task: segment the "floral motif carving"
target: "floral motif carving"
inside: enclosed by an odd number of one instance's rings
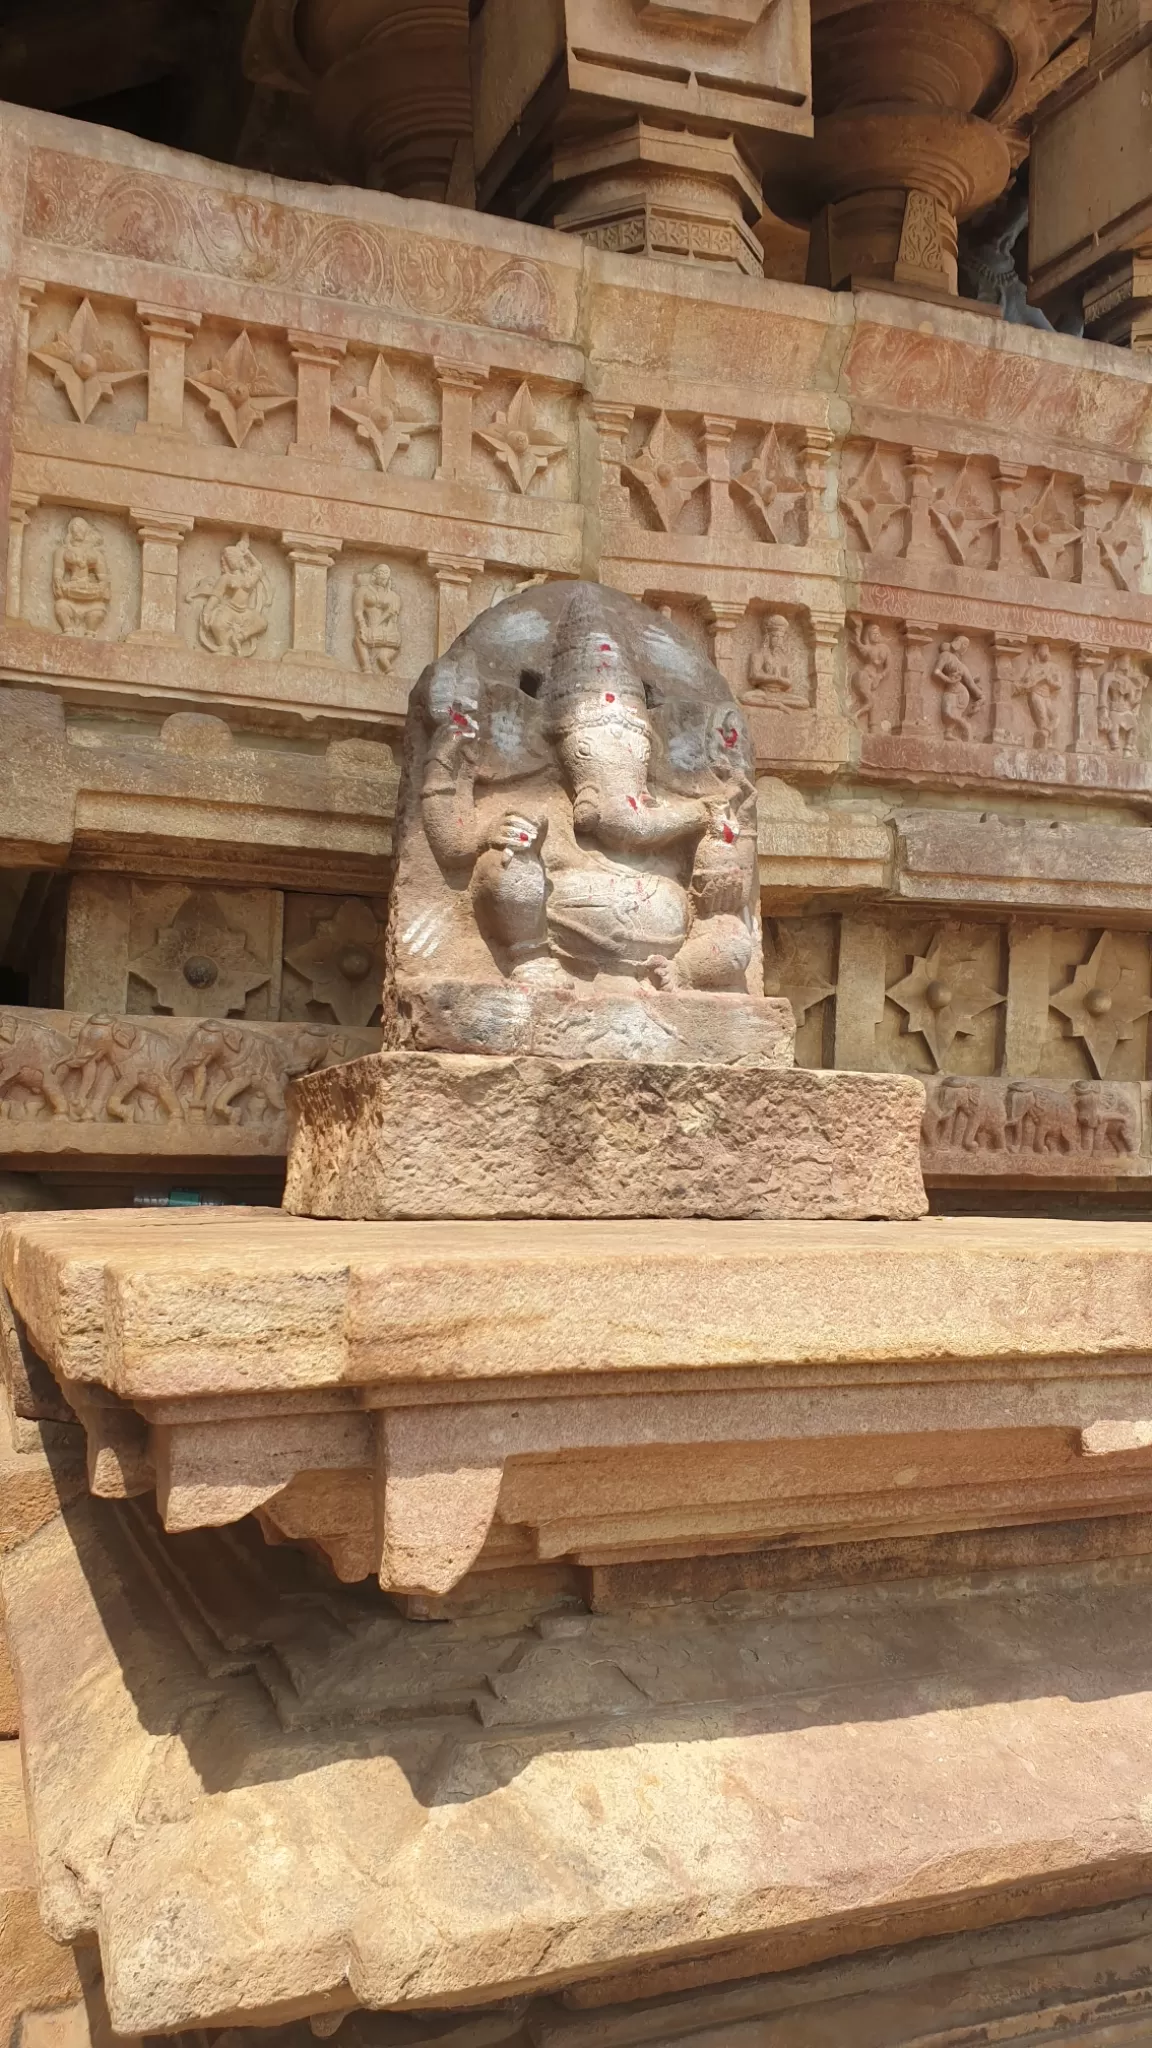
[[[766,538],[775,545],[785,542],[787,522],[797,502],[803,500],[804,492],[802,485],[787,480],[783,449],[773,426],[765,433],[754,460],[739,474],[732,478],[733,487],[750,506]]]
[[[112,584],[103,541],[97,530],[85,518],[75,517],[69,521],[63,541],[54,551],[52,562],[52,589],[55,616],[61,632],[71,638],[96,637],[105,622],[112,596]]]
[[[1141,995],[1134,970],[1120,961],[1112,934],[1104,932],[1087,962],[1076,969],[1070,985],[1050,998],[1050,1006],[1069,1021],[1072,1036],[1083,1041],[1097,1074],[1103,1079],[1119,1044],[1132,1038],[1137,1023],[1152,1011],[1152,997]]]
[[[208,412],[217,418],[235,447],[242,446],[254,425],[262,423],[268,412],[295,401],[295,392],[278,387],[262,369],[247,331],[243,329],[223,356],[210,358],[207,369],[188,378],[189,384],[205,399]]]
[[[351,897],[341,903],[333,916],[319,920],[310,939],[285,951],[286,963],[310,985],[312,1000],[328,1007],[338,1023],[353,1026],[367,1026],[380,1006],[384,967],[385,930],[366,901]]]
[[[873,447],[850,488],[841,498],[842,507],[865,550],[870,553],[878,553],[894,521],[905,514],[907,507],[903,494],[894,495],[888,482],[879,448]]]
[[[825,980],[811,962],[796,935],[782,926],[776,926],[773,939],[774,961],[769,966],[766,976],[766,991],[786,997],[791,1004],[798,1030],[804,1023],[809,1012],[835,994],[835,985]]]
[[[188,595],[188,602],[203,600],[197,634],[202,646],[214,654],[249,657],[267,631],[271,594],[265,571],[251,548],[247,534],[222,550],[220,572],[216,578],[199,582]]]
[[[1077,527],[1068,524],[1059,502],[1055,477],[1050,476],[1027,514],[1017,520],[1017,530],[1026,555],[1036,574],[1049,578],[1056,578],[1061,574],[1062,556],[1081,538]]]
[[[911,972],[886,990],[888,999],[906,1012],[906,1031],[921,1035],[938,1070],[943,1067],[956,1037],[971,1035],[977,1017],[1005,1001],[1005,997],[981,980],[971,959],[956,955],[946,930],[936,933],[925,955],[914,955]]]
[[[152,946],[130,959],[130,972],[153,989],[158,1005],[175,1014],[217,1016],[242,1011],[248,996],[270,980],[270,964],[255,957],[244,932],[230,925],[219,899],[211,890],[191,891],[167,928],[158,933]]]
[[[707,481],[707,473],[694,459],[678,457],[675,450],[673,433],[666,413],[661,411],[653,425],[646,443],[637,456],[622,464],[623,472],[641,488],[663,530],[671,531],[691,498]]]
[[[533,396],[527,382],[522,382],[506,410],[498,411],[489,427],[477,430],[477,438],[487,446],[511,478],[518,492],[525,495],[536,477],[547,470],[566,448],[566,440],[538,423]]]
[[[958,566],[971,565],[982,540],[999,525],[998,517],[984,503],[969,461],[965,459],[958,475],[952,483],[939,489],[928,507],[931,524],[944,546],[950,560]]]
[[[106,339],[88,298],[82,300],[67,329],[56,331],[51,339],[31,351],[32,358],[49,372],[64,391],[79,423],[86,424],[101,400],[110,400],[119,384],[147,375],[145,369],[126,362]]]
[[[506,258],[429,235],[381,229],[373,225],[243,197],[184,179],[136,171],[55,150],[34,150],[30,161],[24,227],[31,238],[266,286],[289,285],[293,291],[375,308],[390,304],[432,318],[469,320],[508,331],[549,337],[558,334],[557,296],[546,267],[521,256]]]
[[[357,437],[372,447],[381,472],[386,473],[397,455],[406,451],[414,438],[437,430],[437,421],[424,422],[402,408],[394,376],[382,354],[378,354],[366,382],[355,384],[351,393],[334,401],[334,410],[354,426]]]
[[[1140,589],[1140,574],[1147,556],[1136,513],[1135,491],[1121,492],[1118,506],[1112,517],[1099,533],[1098,543],[1101,562],[1110,574],[1118,589],[1130,592]]]

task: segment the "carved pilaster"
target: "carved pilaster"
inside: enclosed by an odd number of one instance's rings
[[[937,736],[939,729],[931,697],[930,665],[939,635],[937,626],[906,622],[903,628],[904,652],[903,697],[900,730],[902,735]]]
[[[444,357],[434,357],[434,367],[441,393],[440,461],[436,473],[437,480],[467,481],[471,476],[472,462],[475,395],[483,389],[488,373],[486,368]]]
[[[635,413],[633,406],[597,400],[590,404],[590,413],[597,432],[599,448],[600,478],[599,501],[601,516],[607,519],[627,519],[631,513],[630,493],[622,480],[621,470],[627,456],[627,438]]]
[[[805,539],[808,546],[826,544],[835,540],[834,516],[827,503],[829,460],[835,437],[830,429],[808,428],[803,434],[800,453],[800,463],[805,493]]]
[[[329,457],[330,443],[332,374],[340,365],[346,353],[347,342],[290,330],[287,337],[297,377],[296,417],[296,438],[287,451],[290,456],[312,460],[325,460]]]
[[[736,675],[735,640],[738,629],[746,614],[746,603],[710,600],[705,611],[705,619],[709,632],[713,663],[729,684],[735,695],[739,697],[744,679]]]
[[[1080,529],[1080,539],[1077,550],[1077,578],[1082,584],[1089,585],[1110,581],[1101,559],[1100,546],[1100,532],[1102,523],[1102,509],[1105,493],[1102,487],[1085,478],[1076,496],[1076,505]]]
[[[281,537],[292,567],[292,644],[284,660],[311,665],[333,663],[327,647],[327,602],[328,574],[342,545],[340,539],[286,532]]]
[[[907,555],[910,560],[933,558],[930,512],[938,451],[929,448],[913,447],[908,450],[905,465],[908,487],[909,541]]]
[[[23,550],[26,531],[31,514],[40,502],[37,495],[13,488],[9,503],[9,528],[7,558],[5,614],[10,619],[19,619],[22,615]]]
[[[1026,637],[1014,635],[998,635],[993,638],[994,723],[992,736],[994,743],[1011,744],[1015,737],[1013,715],[1014,688],[1018,675],[1019,663],[1028,646]]]
[[[484,570],[484,561],[479,558],[428,554],[427,564],[434,577],[437,590],[437,657],[446,652],[471,621],[471,585]]]
[[[1027,1076],[1040,1072],[1044,1046],[1048,1037],[1049,997],[1051,985],[1052,928],[1022,924],[1010,926],[1007,1000],[1005,1008],[1004,1072],[1013,1076]]]
[[[809,613],[815,675],[814,710],[824,716],[839,716],[841,709],[836,683],[837,656],[845,631],[845,614],[841,611],[818,611]]]
[[[1100,729],[1100,680],[1107,662],[1106,651],[1094,646],[1081,645],[1077,647],[1075,671],[1077,692],[1074,751],[1078,754],[1089,754],[1101,751],[1102,745]]]
[[[730,530],[732,522],[731,473],[731,446],[736,427],[736,420],[725,416],[705,415],[703,419],[702,443],[707,474],[708,532],[711,537],[722,539]]]
[[[998,461],[994,471],[996,510],[998,523],[995,541],[995,567],[1010,572],[1019,572],[1023,568],[1017,524],[1019,516],[1020,491],[1026,481],[1028,473],[1026,465]]]
[[[46,286],[39,280],[21,279],[18,288],[18,323],[13,398],[15,405],[21,404],[26,392],[31,319]]]
[[[136,432],[182,435],[186,432],[184,421],[184,397],[187,349],[200,324],[201,315],[140,301],[135,310],[147,338],[149,356],[147,410],[146,420],[137,423]]]
[[[192,518],[134,510],[129,514],[141,544],[141,575],[139,624],[129,637],[133,641],[165,646],[179,644],[178,621],[178,587],[180,547],[195,523]]]

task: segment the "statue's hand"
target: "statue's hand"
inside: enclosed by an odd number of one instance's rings
[[[507,812],[490,830],[488,843],[491,848],[511,855],[528,853],[534,849],[542,835],[539,821],[515,812]]]

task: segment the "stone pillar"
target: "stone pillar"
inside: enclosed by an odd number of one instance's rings
[[[1014,635],[996,635],[993,639],[993,669],[994,697],[992,738],[994,743],[1011,744],[1017,741],[1013,715],[1015,683],[1018,679],[1020,659],[1027,649],[1028,643],[1026,637]]]
[[[484,570],[484,561],[480,558],[428,554],[427,563],[433,575],[437,590],[437,656],[444,655],[471,621],[470,593],[473,582]]]
[[[330,451],[331,399],[332,372],[340,367],[348,343],[290,330],[287,337],[297,375],[296,436],[288,451],[290,456],[316,461],[329,459]]]
[[[178,584],[180,547],[194,524],[193,518],[134,510],[129,514],[141,545],[141,575],[139,624],[129,637],[132,641],[165,646],[179,644],[178,619]]]
[[[731,468],[731,446],[737,424],[735,419],[723,416],[705,415],[703,419],[703,444],[705,467],[707,472],[708,534],[713,539],[723,539],[732,527]]]
[[[483,389],[488,373],[486,368],[444,357],[434,357],[434,367],[441,393],[440,460],[435,475],[441,481],[465,481],[470,480],[472,467],[474,402],[476,394]]]
[[[9,531],[7,555],[5,616],[11,620],[20,620],[23,612],[23,552],[25,535],[31,514],[41,501],[37,495],[13,488],[9,502]]]
[[[44,282],[37,280],[21,279],[18,288],[18,324],[14,373],[13,401],[16,406],[22,403],[26,392],[31,321],[32,316],[45,289]]]
[[[903,698],[900,730],[901,736],[939,737],[939,722],[933,715],[934,707],[931,700],[930,664],[940,634],[937,626],[907,622],[903,628],[904,649]]]
[[[526,10],[507,0],[471,0],[471,32],[478,200],[482,206],[571,232],[610,252],[685,262],[754,275],[763,272],[763,251],[754,231],[763,211],[760,171],[768,130],[803,137],[811,134],[808,0],[596,0],[557,0]]]
[[[629,492],[622,480],[621,470],[627,456],[627,438],[635,413],[633,406],[597,400],[590,403],[590,414],[597,430],[600,471],[599,508],[602,519],[628,519],[631,515],[631,501]]]
[[[737,631],[747,612],[746,603],[710,600],[705,611],[705,619],[709,632],[713,664],[724,677],[737,699],[741,696],[746,679],[738,676],[736,670],[735,643]]]
[[[909,541],[906,557],[913,560],[934,557],[929,509],[932,499],[938,450],[913,447],[908,452],[905,463],[908,487]]]
[[[805,490],[805,539],[808,546],[827,544],[835,541],[834,516],[827,502],[829,456],[836,438],[830,429],[809,428],[804,431],[801,447],[800,461]]]
[[[149,353],[147,419],[137,423],[136,432],[184,435],[184,396],[187,346],[193,339],[200,324],[201,315],[139,301],[136,311],[141,325],[147,337]]]
[[[302,62],[304,81],[311,86],[312,126],[329,169],[351,183],[408,197],[464,205],[474,204],[468,38],[468,0],[297,0],[288,32]]]
[[[881,0],[821,0],[813,9],[812,48],[816,119],[813,151],[768,179],[768,201],[791,219],[804,211],[813,223],[808,282],[833,288],[885,283],[912,296],[956,296],[958,223],[993,201],[1008,186],[1013,164],[1002,131],[985,117],[1003,96],[1006,80],[1019,92],[1042,66],[1047,52],[1029,7],[984,6],[981,0],[952,0],[948,7],[887,5]]]
[[[292,566],[292,644],[284,660],[311,665],[331,665],[334,659],[327,648],[327,604],[328,574],[343,543],[338,538],[284,532],[281,537]]]
[[[1076,651],[1076,687],[1077,691],[1074,750],[1076,754],[1091,754],[1101,751],[1099,684],[1108,659],[1105,651],[1095,646],[1079,645]]]

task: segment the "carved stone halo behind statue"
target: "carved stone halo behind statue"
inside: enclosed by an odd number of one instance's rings
[[[759,915],[755,769],[747,727],[723,677],[673,624],[627,596],[600,585],[559,583],[533,588],[481,614],[416,686],[409,705],[383,1003],[386,1052],[297,1088],[286,1205],[298,1212],[353,1217],[921,1214],[917,1139],[921,1089],[900,1079],[795,1073],[791,1005],[765,996]],[[838,1083],[871,1100],[890,1129],[849,1163],[835,1132]],[[790,1176],[783,1155],[798,1145],[804,1166]],[[898,1192],[878,1190],[897,1157]]]

